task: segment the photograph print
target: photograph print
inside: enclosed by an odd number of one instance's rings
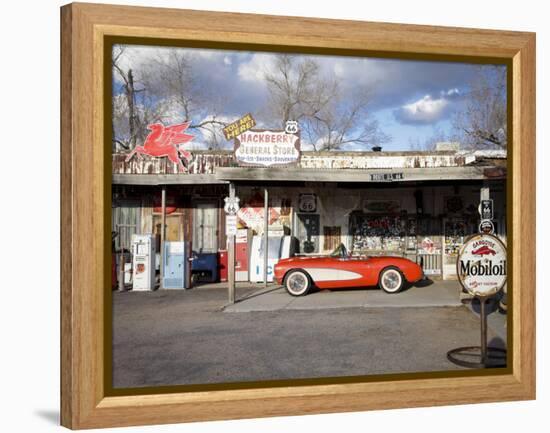
[[[196,48],[116,42],[111,44],[111,66],[108,77],[111,177],[111,268],[109,294],[112,342],[107,352],[112,391],[210,389],[267,385],[376,380],[380,376],[413,377],[443,372],[452,375],[506,371],[508,364],[507,265],[508,69],[506,64],[316,53],[250,51],[242,49]]]

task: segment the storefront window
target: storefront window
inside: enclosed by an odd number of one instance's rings
[[[140,222],[141,202],[137,200],[116,200],[112,209],[112,231],[116,233],[115,242],[115,248],[117,251],[124,250],[130,251],[131,239],[133,234],[140,233]]]
[[[212,253],[217,252],[218,246],[218,208],[217,203],[212,202],[204,203],[197,203],[196,206],[193,222],[194,227],[193,234],[193,250],[200,253]]]
[[[406,236],[406,219],[399,215],[371,215],[358,212],[350,214],[349,234],[352,239],[352,249],[354,254],[371,253],[378,251],[404,252]]]

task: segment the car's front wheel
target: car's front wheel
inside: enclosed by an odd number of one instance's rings
[[[311,287],[311,281],[309,275],[301,270],[294,270],[289,272],[286,276],[284,281],[284,285],[288,293],[293,296],[301,296],[305,295],[310,291]]]
[[[383,270],[380,275],[379,280],[379,287],[387,293],[393,294],[401,291],[404,286],[405,280],[401,272],[397,268],[393,267],[388,267]]]

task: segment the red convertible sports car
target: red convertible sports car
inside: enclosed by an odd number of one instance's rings
[[[290,295],[297,296],[304,296],[314,287],[321,289],[329,289],[359,287],[378,286],[387,293],[398,293],[407,283],[414,283],[424,278],[422,267],[407,258],[385,256],[381,257],[353,257],[348,255],[344,245],[340,245],[330,256],[307,257],[293,257],[281,260],[275,265],[274,276],[278,284],[283,284]]]

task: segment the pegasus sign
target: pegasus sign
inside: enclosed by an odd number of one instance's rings
[[[189,127],[190,121],[184,123],[165,127],[162,123],[154,123],[147,126],[150,132],[144,142],[143,146],[137,145],[127,157],[126,163],[136,154],[141,160],[143,155],[154,157],[166,157],[171,161],[178,165],[178,171],[183,172],[187,171],[186,166],[183,164],[182,159],[189,163],[192,158],[191,153],[181,148],[182,145],[192,140],[194,136],[183,132]]]

